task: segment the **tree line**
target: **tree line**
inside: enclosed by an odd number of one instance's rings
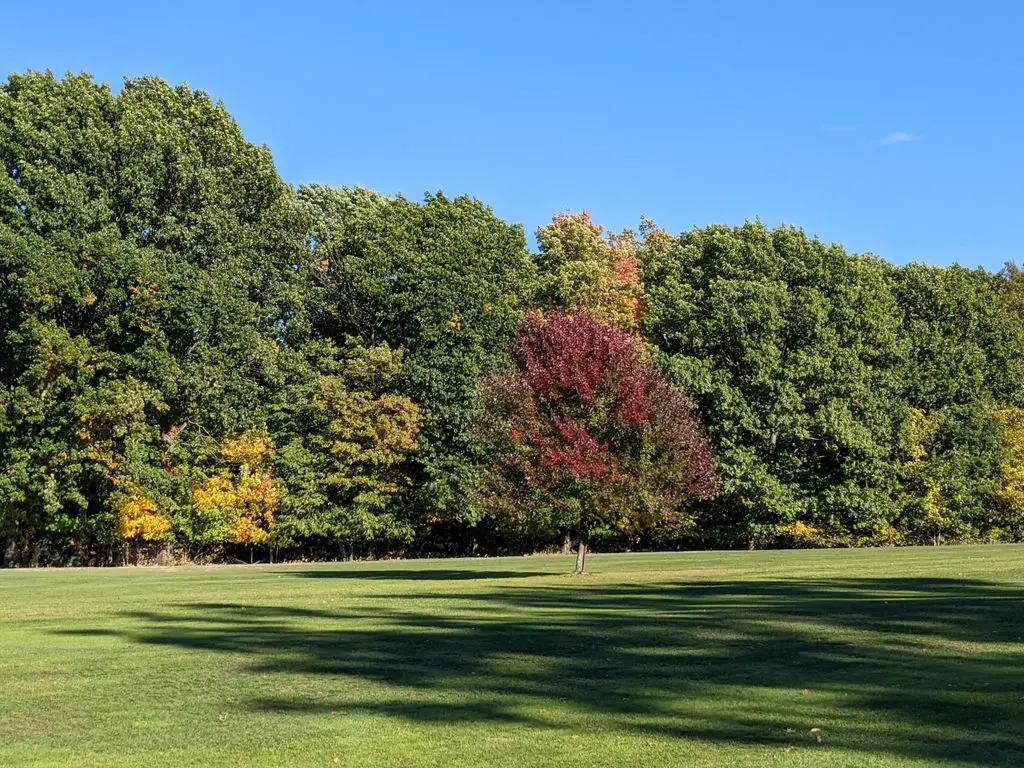
[[[708,226],[674,236],[645,221],[634,231],[607,233],[586,214],[559,214],[537,232],[535,253],[522,227],[504,222],[477,199],[432,194],[419,201],[358,188],[290,187],[279,178],[268,149],[248,143],[226,109],[204,93],[151,78],[130,80],[117,92],[85,75],[11,75],[0,89],[0,536],[4,564],[117,562],[168,548],[195,557],[315,557],[526,552],[581,539],[607,548],[841,546],[1020,540],[1024,526],[1024,276],[1011,264],[997,274],[958,267],[900,266],[823,243],[792,227]]]

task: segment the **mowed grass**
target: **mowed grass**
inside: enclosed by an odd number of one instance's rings
[[[309,765],[314,766],[678,766],[1024,766],[1024,546],[886,550],[595,555],[588,578],[566,577],[571,558],[553,557],[148,569],[9,571],[0,573],[0,766],[121,766]]]

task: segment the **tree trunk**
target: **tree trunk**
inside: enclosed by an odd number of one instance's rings
[[[562,554],[567,555],[571,553],[572,549],[572,539],[570,531],[566,531],[564,537],[562,548]]]
[[[581,536],[577,549],[576,564],[573,576],[582,576],[585,572],[585,564],[588,548],[587,539]]]
[[[14,566],[16,551],[16,540],[14,536],[10,536],[6,538],[6,543],[4,548],[3,565],[4,568],[10,568]]]

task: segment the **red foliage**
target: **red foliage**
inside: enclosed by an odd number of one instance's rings
[[[642,341],[626,332],[608,326],[584,311],[569,314],[529,315],[517,330],[511,354],[516,369],[510,373],[491,377],[484,382],[481,399],[483,415],[478,432],[492,453],[484,475],[492,495],[516,493],[520,507],[529,498],[541,507],[585,507],[592,520],[614,515],[648,523],[678,515],[691,500],[708,496],[717,489],[713,452],[687,395],[671,387],[645,354]]]
[[[585,427],[574,422],[571,418],[554,415],[551,420],[555,437],[549,437],[538,432],[530,434],[528,439],[539,452],[540,462],[544,468],[555,471],[563,471],[578,479],[592,479],[608,476],[610,468],[609,447],[601,443],[589,433]]]
[[[558,400],[577,398],[588,404],[595,403],[599,390],[608,383],[609,373],[638,356],[638,346],[635,339],[629,333],[610,327],[583,311],[578,311],[569,315],[555,314],[544,317],[538,314],[529,315],[516,331],[512,354],[515,361],[526,375],[529,386],[536,394]]]

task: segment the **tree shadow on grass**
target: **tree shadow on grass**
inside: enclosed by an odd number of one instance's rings
[[[1024,759],[1024,613],[1020,590],[979,580],[880,578],[835,580],[711,581],[606,585],[581,582],[487,589],[456,595],[390,594],[371,610],[326,611],[282,606],[190,603],[162,613],[134,614],[140,628],[127,636],[139,642],[251,656],[252,671],[311,675],[325,681],[317,694],[268,696],[247,702],[255,710],[284,713],[370,711],[420,722],[501,722],[551,728],[596,727],[722,743],[783,746],[797,742],[873,753],[990,766],[1016,765]],[[380,683],[374,697],[345,696],[329,682],[350,677]]]

